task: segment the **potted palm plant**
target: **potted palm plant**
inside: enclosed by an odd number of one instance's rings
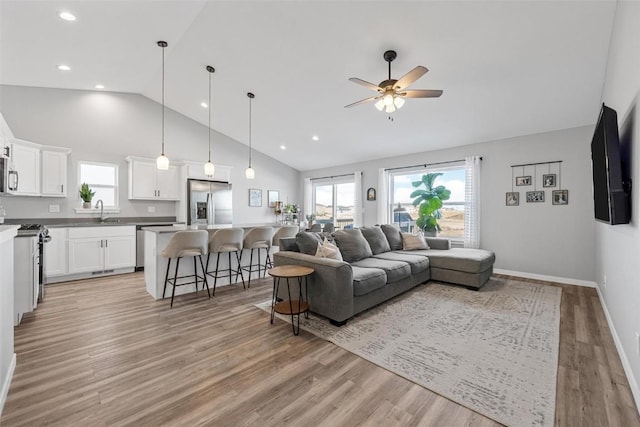
[[[95,191],[92,191],[88,184],[86,183],[82,183],[81,186],[79,193],[81,198],[83,201],[83,208],[87,209],[92,207],[91,206],[91,202],[94,195],[95,195]]]
[[[422,180],[412,182],[413,187],[425,187],[417,189],[409,196],[414,198],[412,205],[418,207],[419,217],[415,224],[424,232],[425,235],[434,236],[441,230],[438,220],[442,217],[441,210],[443,202],[450,198],[451,192],[446,187],[441,185],[434,187],[435,180],[443,173],[430,173],[422,176]]]

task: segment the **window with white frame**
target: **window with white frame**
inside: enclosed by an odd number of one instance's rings
[[[411,231],[418,218],[418,207],[412,204],[413,200],[410,196],[416,189],[425,187],[414,187],[412,183],[421,180],[423,175],[430,173],[441,173],[434,182],[434,186],[442,185],[451,191],[450,200],[444,201],[441,211],[441,217],[438,221],[441,228],[438,236],[445,237],[458,241],[464,241],[465,213],[465,171],[464,162],[444,167],[428,167],[419,169],[394,171],[389,173],[389,204],[391,211],[389,217],[393,223],[398,224],[403,231]]]
[[[118,165],[115,164],[81,161],[79,163],[79,188],[82,183],[87,183],[91,189],[95,194],[92,201],[95,204],[98,200],[102,200],[105,209],[118,209]]]
[[[321,223],[332,223],[338,228],[352,227],[354,221],[355,201],[355,185],[352,178],[338,181],[334,180],[313,182],[313,199],[314,213],[316,217],[315,221]]]

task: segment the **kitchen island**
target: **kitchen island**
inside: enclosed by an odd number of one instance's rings
[[[16,356],[14,352],[14,293],[14,238],[17,234],[18,225],[0,225],[0,413],[2,412],[2,408],[10,386],[16,362]]]
[[[146,291],[157,300],[162,298],[168,259],[162,256],[162,252],[167,246],[172,236],[179,231],[200,229],[201,230],[212,230],[224,228],[243,228],[247,233],[250,228],[268,226],[274,228],[274,233],[280,228],[281,224],[270,223],[266,224],[221,225],[208,225],[188,226],[184,225],[143,227],[144,235],[144,271]],[[179,276],[192,275],[194,266],[191,260],[180,264]],[[195,285],[177,287],[175,293],[178,295],[195,292]],[[220,256],[219,271],[228,268],[228,257]],[[220,278],[217,283],[217,287],[224,286],[230,284],[228,278]],[[212,256],[208,270],[215,269],[215,260]],[[212,278],[208,277],[209,287],[213,287]],[[171,292],[171,286],[168,286],[167,295]],[[232,268],[235,268],[235,262],[232,258]],[[170,276],[174,271],[171,266]],[[203,257],[203,262],[206,263],[206,257]],[[245,275],[245,281],[249,278]],[[241,286],[240,277],[238,280]]]

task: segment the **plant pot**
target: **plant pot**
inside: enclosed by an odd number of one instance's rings
[[[430,231],[424,231],[424,236],[427,237],[437,237],[438,232],[436,230],[432,230]]]
[[[91,202],[83,202],[83,208],[86,209],[90,209],[91,207]]]

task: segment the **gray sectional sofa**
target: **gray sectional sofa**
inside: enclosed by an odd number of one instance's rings
[[[451,248],[449,239],[426,237],[429,249],[403,250],[402,234],[395,224],[338,231],[332,235],[344,261],[315,256],[318,244],[325,237],[321,234],[301,232],[294,238],[281,239],[279,252],[274,254],[274,265],[302,265],[312,267],[316,272],[309,278],[308,293],[311,311],[326,317],[335,325],[342,325],[354,315],[383,302],[431,279],[465,286],[470,289],[478,290],[491,276],[495,259],[494,253],[486,250],[462,248]]]

